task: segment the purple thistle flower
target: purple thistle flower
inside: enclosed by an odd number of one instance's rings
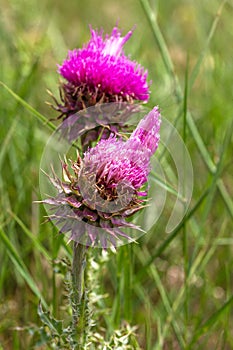
[[[160,115],[158,107],[153,107],[155,108],[151,111],[150,111],[146,118],[143,118],[140,122],[135,130],[132,134],[128,142],[134,146],[134,148],[138,141],[139,147],[143,146],[144,147],[151,153],[151,155],[155,152],[158,147],[160,136],[159,132],[160,130],[160,123],[161,121],[159,115]]]
[[[96,181],[104,182],[104,188],[106,189],[110,187],[113,188],[121,181],[127,181],[135,190],[141,187],[147,180],[149,169],[150,158],[156,150],[158,146],[160,137],[159,133],[160,127],[160,114],[157,106],[147,116],[143,118],[127,142],[121,140],[117,140],[114,136],[109,138],[106,140],[101,140],[96,146],[85,153],[83,161],[84,165],[84,169],[86,168],[90,174],[96,173]]]
[[[60,104],[55,100],[57,105],[56,109],[61,112],[60,117],[66,117],[80,110],[98,103],[118,102],[122,101],[131,102],[138,100],[145,102],[149,100],[149,89],[147,81],[147,71],[136,62],[131,60],[124,54],[123,49],[124,45],[132,35],[133,31],[129,31],[123,38],[118,27],[114,27],[111,34],[103,36],[103,31],[99,32],[91,29],[91,40],[81,49],[75,49],[68,52],[67,58],[62,65],[58,66],[58,71],[62,77],[66,79],[67,83],[62,83],[60,90],[62,103]]]
[[[63,167],[64,182],[60,181],[56,175],[51,180],[60,193],[55,197],[44,200],[43,202],[52,205],[55,213],[49,217],[58,224],[62,226],[60,231],[64,233],[71,232],[71,239],[87,245],[99,244],[106,248],[108,244],[117,245],[117,240],[123,237],[131,240],[122,230],[126,227],[141,229],[125,219],[144,208],[146,200],[147,192],[146,184],[150,170],[150,158],[156,150],[158,146],[160,137],[159,133],[161,120],[159,111],[156,106],[149,114],[144,117],[130,137],[126,142],[111,135],[107,140],[100,140],[96,146],[86,151],[83,158],[78,157],[77,161],[72,163],[71,167],[74,174],[72,175],[68,169],[68,165],[64,162]]]

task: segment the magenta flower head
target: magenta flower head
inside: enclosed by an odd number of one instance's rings
[[[123,49],[124,45],[132,35],[133,31],[129,31],[123,38],[118,27],[114,27],[111,34],[103,36],[103,31],[99,32],[91,29],[91,40],[81,49],[76,49],[69,51],[66,59],[62,65],[58,66],[58,73],[67,81],[61,84],[60,90],[62,103],[56,101],[57,105],[56,109],[62,114],[59,116],[65,118],[78,111],[98,103],[119,102],[125,101],[131,103],[135,100],[146,102],[149,98],[149,87],[147,81],[147,71],[136,62],[132,60],[124,54]]]
[[[82,160],[80,156],[76,161],[71,163],[72,175],[67,163],[63,163],[63,169],[64,181],[59,180],[56,175],[51,180],[59,192],[56,197],[47,199],[42,202],[52,205],[53,214],[49,217],[60,225],[60,232],[66,233],[70,232],[70,239],[88,245],[99,245],[105,248],[110,245],[116,246],[121,238],[132,239],[124,233],[124,228],[141,229],[127,219],[143,208],[147,200],[147,182],[150,169],[150,158],[157,149],[160,137],[159,133],[161,120],[159,111],[156,106],[150,113],[143,118],[128,140],[117,139],[113,134],[107,140],[100,140],[96,146],[86,151]]]

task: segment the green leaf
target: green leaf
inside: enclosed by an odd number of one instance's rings
[[[51,316],[50,312],[48,311],[44,311],[42,307],[42,303],[40,302],[38,306],[38,314],[42,323],[47,326],[48,326],[51,332],[55,335],[62,336],[63,332],[63,323],[61,320],[57,320]]]

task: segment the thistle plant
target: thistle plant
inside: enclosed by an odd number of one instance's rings
[[[72,322],[68,333],[72,349],[83,349],[88,337],[86,327],[92,322],[86,317],[88,301],[88,291],[85,285],[84,272],[88,247],[115,248],[120,244],[129,243],[134,241],[130,234],[126,234],[125,229],[136,230],[143,230],[132,221],[135,214],[144,208],[147,203],[147,182],[150,169],[150,159],[158,147],[160,136],[159,132],[161,120],[159,109],[155,107],[142,119],[126,142],[112,133],[108,139],[102,139],[93,147],[85,151],[82,158],[78,153],[77,160],[70,160],[70,165],[66,162],[62,162],[63,180],[53,172],[53,177],[48,177],[57,190],[57,195],[43,200],[42,202],[50,206],[49,218],[60,228],[59,232],[68,235],[68,240],[73,241],[73,257],[71,274],[72,280],[70,286],[70,297],[72,312]]]
[[[87,254],[91,247],[110,248],[115,249],[118,245],[134,242],[133,231],[143,231],[141,227],[134,224],[133,219],[136,213],[144,209],[148,204],[148,177],[150,170],[150,160],[158,146],[160,137],[159,133],[161,119],[158,107],[153,108],[140,122],[127,141],[122,134],[122,130],[129,132],[130,129],[127,124],[128,117],[138,110],[138,102],[147,102],[149,98],[149,85],[147,81],[147,71],[136,62],[132,60],[124,54],[123,49],[124,45],[132,35],[133,31],[129,31],[123,38],[119,29],[115,27],[110,35],[103,36],[103,32],[91,29],[91,40],[81,49],[76,49],[69,51],[67,59],[58,68],[58,72],[66,81],[60,83],[60,91],[61,103],[54,98],[56,104],[55,109],[60,113],[58,118],[64,119],[57,130],[72,144],[81,136],[81,148],[75,159],[61,161],[62,173],[62,178],[56,174],[54,170],[52,176],[48,175],[51,182],[57,191],[57,195],[46,198],[42,202],[50,206],[48,218],[59,228],[60,233],[66,234],[69,242],[73,240],[73,258],[71,270],[71,281],[69,289],[69,295],[72,312],[72,323],[63,331],[67,336],[63,342],[70,345],[72,349],[87,349],[88,329],[91,323],[88,308],[88,290],[85,280],[85,270]],[[122,333],[119,330],[111,340],[114,344],[119,334],[120,339]],[[107,119],[103,108],[102,105],[107,106]],[[97,120],[101,114],[104,122]],[[96,110],[101,111],[96,119]],[[133,331],[129,327],[129,334]]]

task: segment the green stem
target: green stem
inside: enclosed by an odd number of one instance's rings
[[[84,245],[74,242],[73,249],[72,275],[72,291],[71,295],[72,311],[72,323],[73,339],[76,345],[72,349],[81,349],[83,335],[85,330],[85,326],[84,313],[85,309],[84,304],[84,272],[86,260],[86,248]]]
[[[188,336],[187,329],[189,317],[189,290],[187,280],[188,282],[189,266],[188,243],[187,233],[186,226],[186,222],[184,222],[183,229],[183,246],[184,268],[185,282],[184,280],[185,288],[185,293],[184,312],[185,320],[186,324],[184,336],[185,340],[185,342],[187,342]],[[187,57],[186,69],[185,76],[185,83],[183,103],[183,138],[184,144],[186,144],[187,134],[187,116],[188,106],[189,84],[189,57]],[[186,181],[186,177],[184,174],[183,185],[183,192],[184,196],[186,195],[185,191]],[[184,155],[183,156],[183,164],[185,170],[186,168],[186,159]],[[184,205],[184,216],[185,214],[185,207]]]

